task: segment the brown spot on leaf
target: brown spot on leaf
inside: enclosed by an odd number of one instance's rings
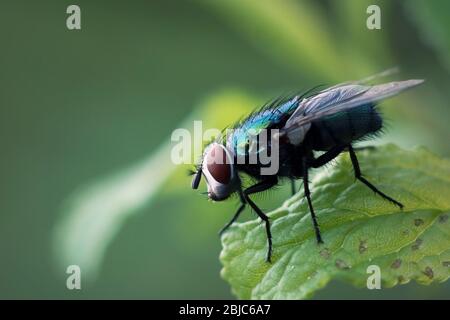
[[[412,246],[412,250],[417,250],[421,247],[420,246],[423,242],[423,240],[421,239],[417,239],[413,245]]]
[[[410,230],[406,229],[402,231],[402,235],[405,236],[409,235],[409,231]]]
[[[399,277],[398,275],[398,279],[397,277],[399,283],[404,283],[405,282],[405,278],[401,275]]]
[[[423,272],[423,274],[425,274],[429,279],[433,279],[434,275],[432,268],[427,266]]]
[[[450,267],[450,261],[443,261],[442,264],[444,267]]]
[[[344,261],[340,259],[337,259],[335,262],[336,267],[338,267],[340,269],[346,270],[350,269],[350,266]]]
[[[331,254],[328,248],[324,248],[324,249],[320,251],[320,255],[324,258],[327,259],[329,258]]]
[[[402,263],[401,259],[397,259],[391,264],[391,268],[396,269],[398,269],[401,265]]]
[[[448,219],[448,215],[444,214],[445,215],[440,215],[438,219],[439,223],[445,223]]]
[[[367,251],[368,247],[367,246],[367,241],[363,240],[361,240],[359,246],[359,253],[362,254]]]
[[[419,226],[425,223],[424,222],[422,219],[415,219],[414,221],[414,225],[418,227]]]

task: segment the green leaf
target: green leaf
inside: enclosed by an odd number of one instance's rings
[[[312,199],[325,243],[321,246],[316,243],[308,208],[302,193],[296,195],[284,203],[282,207],[270,213],[274,246],[273,263],[265,263],[266,239],[264,227],[259,220],[234,225],[222,238],[223,248],[220,259],[223,265],[222,275],[231,285],[235,295],[243,299],[301,299],[311,297],[315,291],[323,287],[332,279],[344,280],[361,287],[366,285],[368,276],[367,269],[371,264],[380,266],[382,287],[390,287],[414,280],[422,284],[446,281],[450,274],[450,161],[442,159],[421,148],[410,151],[403,150],[393,145],[385,145],[375,149],[358,152],[361,168],[365,177],[387,194],[402,202],[406,206],[402,211],[373,193],[370,189],[354,179],[351,163],[347,154],[340,155],[335,166],[320,170],[311,183]]]

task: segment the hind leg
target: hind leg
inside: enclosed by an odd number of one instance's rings
[[[364,184],[377,194],[381,196],[381,197],[397,206],[401,209],[404,207],[403,204],[385,194],[377,188],[371,183],[362,176],[358,160],[357,159],[356,154],[352,146],[350,145],[349,144],[348,149],[350,156],[351,161],[354,169],[355,177]]]

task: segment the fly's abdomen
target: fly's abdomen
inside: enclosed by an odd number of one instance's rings
[[[345,145],[349,144],[353,141],[358,140],[375,133],[382,127],[382,119],[380,115],[376,110],[374,104],[368,104],[363,106],[357,107],[317,120],[313,122],[307,136],[312,145],[313,149],[326,151],[337,145]]]

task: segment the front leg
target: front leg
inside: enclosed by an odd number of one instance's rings
[[[249,195],[267,190],[274,186],[279,182],[276,176],[267,176],[266,180],[264,180],[244,190],[243,195],[246,201],[261,219],[265,222],[266,232],[268,244],[268,248],[266,260],[267,262],[271,262],[272,248],[272,239],[270,223],[269,219],[255,203],[250,199]]]
[[[235,214],[231,220],[223,227],[219,233],[220,236],[236,221],[245,207],[246,204],[245,199],[241,199],[241,203],[240,206]]]
[[[219,234],[222,235],[238,218],[245,207],[246,204],[248,203],[257,214],[265,223],[268,242],[268,247],[267,261],[270,262],[271,261],[272,247],[272,238],[271,234],[269,218],[265,215],[249,197],[249,195],[267,190],[274,186],[279,182],[276,176],[267,176],[266,179],[248,188],[243,191],[239,189],[239,195],[241,204],[237,211],[233,217],[222,229]]]

